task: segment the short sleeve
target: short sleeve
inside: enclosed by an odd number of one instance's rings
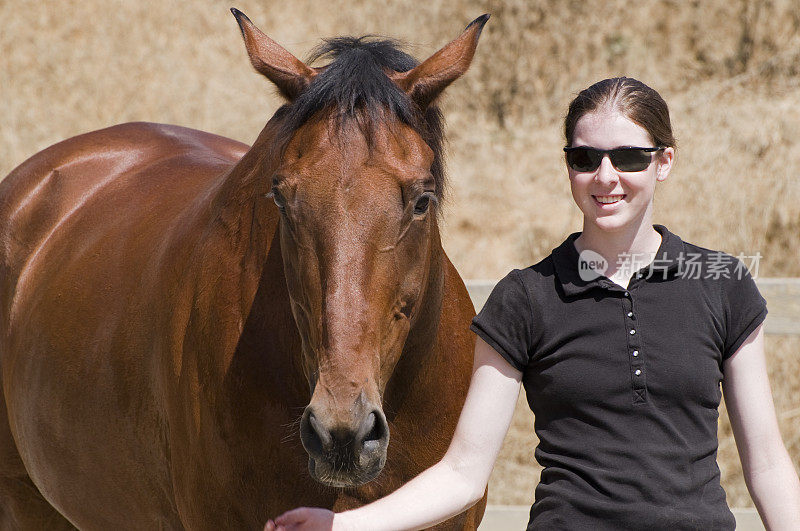
[[[731,273],[730,278],[725,280],[724,284],[723,303],[725,305],[726,333],[723,355],[723,360],[727,359],[734,354],[749,336],[764,320],[767,314],[766,301],[760,293],[754,280],[741,261],[735,259],[736,268]]]
[[[532,313],[530,299],[520,277],[519,271],[515,269],[498,282],[492,291],[479,314],[473,318],[470,329],[490,345],[517,370],[523,372],[528,364],[532,341]]]

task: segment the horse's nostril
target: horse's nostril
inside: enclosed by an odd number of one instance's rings
[[[388,428],[383,416],[378,412],[373,411],[366,417],[359,430],[358,439],[361,445],[367,448],[377,448],[386,439]]]
[[[301,439],[304,446],[310,455],[321,455],[326,448],[330,448],[332,441],[331,434],[316,418],[311,411],[304,415],[301,421]]]
[[[309,421],[313,431],[319,438],[321,443],[323,447],[327,447],[331,445],[332,440],[331,435],[328,431],[316,418],[312,413],[309,417]]]
[[[377,440],[381,438],[381,431],[379,423],[376,418],[375,413],[370,413],[367,420],[371,426],[368,431],[364,438],[364,442],[370,441]]]

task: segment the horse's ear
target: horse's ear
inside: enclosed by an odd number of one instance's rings
[[[308,85],[316,74],[315,70],[309,67],[258,29],[245,14],[234,8],[230,9],[236,19],[242,34],[251,63],[256,70],[275,84],[283,95],[291,101],[297,97]]]
[[[471,63],[482,30],[491,15],[485,14],[471,22],[460,36],[442,48],[422,63],[410,71],[391,74],[392,78],[421,108],[425,108],[451,83],[466,72]]]

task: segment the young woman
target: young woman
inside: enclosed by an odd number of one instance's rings
[[[543,468],[527,529],[734,529],[736,523],[727,505],[716,460],[718,409],[722,385],[748,488],[767,529],[800,530],[800,483],[780,436],[764,361],[762,324],[767,312],[765,302],[743,264],[729,255],[688,244],[662,226],[652,224],[654,187],[669,176],[676,151],[666,104],[656,91],[631,78],[604,79],[580,93],[571,104],[565,122],[565,158],[574,200],[584,215],[583,232],[572,234],[544,260],[526,269],[513,271],[500,281],[471,327],[477,336],[472,382],[452,443],[442,460],[387,497],[352,511],[336,514],[326,510],[303,508],[290,511],[267,523],[266,529],[407,529],[428,527],[466,509],[482,496],[512,416],[521,381],[525,388],[540,442],[534,455]]]

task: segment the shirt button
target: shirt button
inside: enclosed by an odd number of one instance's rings
[[[629,331],[630,335],[634,335],[636,333],[634,329],[633,329]]]
[[[630,296],[628,291],[625,291],[624,294],[625,297],[629,297]]]
[[[630,312],[630,310],[627,314],[628,317],[631,318],[633,317],[633,312]]]
[[[635,372],[636,377],[637,376],[641,375],[642,371],[639,369],[638,368]]]
[[[634,350],[632,353],[632,354],[634,357],[638,357],[639,353],[639,351],[638,350]]]

